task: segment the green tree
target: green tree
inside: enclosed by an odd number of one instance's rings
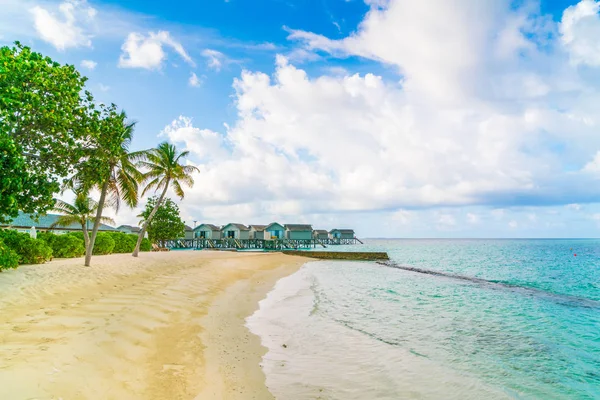
[[[64,213],[49,227],[52,228],[59,226],[66,227],[76,223],[82,227],[85,249],[89,246],[90,241],[89,232],[90,224],[94,224],[97,217],[98,204],[99,203],[82,193],[78,193],[73,204],[67,203],[61,200],[56,200],[54,211]],[[100,223],[109,224],[115,224],[114,220],[108,217],[100,216]]]
[[[92,134],[92,147],[86,150],[84,159],[78,167],[78,174],[71,179],[69,186],[87,194],[93,187],[100,191],[100,196],[89,243],[86,249],[85,266],[90,265],[96,238],[101,220],[102,212],[105,205],[113,206],[118,212],[122,200],[132,209],[138,204],[138,183],[143,179],[143,175],[136,167],[135,161],[144,156],[145,152],[130,152],[129,149],[134,132],[135,122],[128,122],[125,112],[117,112],[115,105],[101,107],[100,111],[96,113],[99,122]]]
[[[163,190],[150,213],[145,220],[140,230],[136,247],[132,255],[137,257],[146,231],[154,216],[164,200],[167,190],[171,187],[179,198],[184,199],[184,192],[182,188],[182,182],[191,188],[194,183],[191,173],[200,171],[194,166],[182,164],[183,159],[189,155],[188,151],[178,153],[176,147],[164,141],[155,148],[146,152],[138,163],[139,166],[147,170],[143,176],[144,182],[147,182],[142,195],[151,190]]]
[[[15,47],[0,47],[0,165],[2,172],[0,191],[0,222],[17,216],[19,210],[29,213],[45,213],[54,206],[54,194],[60,190],[60,179],[71,174],[86,145],[88,114],[93,99],[90,93],[84,90],[86,79],[71,65],[61,65],[17,42]]]
[[[180,216],[178,205],[167,197],[158,208],[152,219],[147,226],[148,237],[151,242],[174,239],[184,237],[185,233],[185,225]],[[139,215],[142,219],[139,224],[144,224],[154,209],[159,199],[155,196],[148,200],[144,211]]]

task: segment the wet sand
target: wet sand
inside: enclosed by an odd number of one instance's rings
[[[244,325],[245,319],[258,308],[258,303],[280,278],[296,271],[307,259],[279,254],[244,254],[228,252],[186,252],[144,253],[136,259],[127,254],[94,257],[91,268],[82,267],[83,259],[57,260],[44,265],[28,266],[0,273],[0,399],[198,399],[272,399],[265,385],[265,378],[259,365],[266,350],[260,344],[259,338],[251,334]]]

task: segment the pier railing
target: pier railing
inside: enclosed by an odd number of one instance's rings
[[[348,245],[363,244],[358,238],[346,239],[337,238],[331,239],[275,239],[271,240],[259,239],[235,239],[231,238],[223,239],[212,239],[196,238],[194,239],[180,239],[160,241],[159,246],[171,249],[213,249],[258,250],[275,251],[308,249],[320,247],[326,248],[327,246]]]

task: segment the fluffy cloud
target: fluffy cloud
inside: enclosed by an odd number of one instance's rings
[[[586,64],[592,66],[600,66],[600,2],[592,0],[583,0],[577,4],[566,9],[563,15],[562,21],[560,25],[561,39],[571,57],[572,62],[576,64]]]
[[[202,82],[198,76],[193,72],[192,72],[188,81],[189,85],[192,87],[200,87],[202,83]]]
[[[93,70],[96,68],[97,64],[97,62],[90,60],[82,60],[81,63],[81,67],[86,69]]]
[[[563,22],[555,23],[532,8],[512,9],[508,1],[478,2],[463,0],[436,3],[394,0],[371,2],[372,7],[355,34],[337,41],[307,31],[290,31],[290,38],[300,42],[304,51],[329,53],[334,57],[359,56],[391,65],[398,71],[402,79],[390,79],[370,73],[358,75],[337,68],[336,73],[315,77],[279,55],[273,75],[245,70],[234,83],[237,121],[220,132],[196,127],[190,119],[182,116],[164,129],[163,135],[192,151],[192,161],[203,170],[187,197],[186,213],[252,220],[287,217],[335,223],[343,216],[349,221],[382,215],[381,225],[416,226],[461,229],[465,221],[482,228],[495,226],[510,234],[510,229],[549,223],[559,227],[558,220],[546,221],[549,215],[529,212],[516,219],[512,207],[563,205],[598,201],[597,186],[600,143],[598,114],[594,105],[600,101],[600,90],[592,75],[581,73],[564,55],[569,49]],[[476,206],[484,210],[456,213],[448,210],[469,210]],[[578,30],[574,37],[582,41],[586,34]]]
[[[207,63],[208,67],[217,71],[220,71],[223,65],[223,64],[227,62],[227,57],[222,53],[218,51],[210,49],[204,49],[202,55],[207,59]]]
[[[87,33],[83,26],[91,23],[96,15],[96,10],[88,5],[86,1],[68,0],[58,5],[58,12],[54,12],[46,8],[40,6],[36,6],[30,9],[34,19],[34,25],[37,33],[41,39],[51,44],[59,50],[63,50],[73,47],[92,47],[91,35]]]
[[[128,68],[159,69],[164,61],[167,57],[164,47],[170,48],[178,54],[190,65],[195,66],[194,62],[180,43],[172,38],[169,32],[165,31],[158,31],[157,33],[149,32],[147,36],[136,32],[130,33],[121,48],[122,52],[119,61],[119,67]]]

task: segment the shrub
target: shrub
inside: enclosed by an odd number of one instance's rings
[[[17,268],[19,260],[17,253],[4,244],[4,243],[0,238],[0,272],[3,270]]]
[[[20,233],[13,230],[0,230],[0,237],[6,246],[14,251],[18,256],[19,260],[19,264],[40,264],[52,259],[52,250],[44,240],[31,238],[29,234],[25,233]]]
[[[85,252],[85,248],[83,236],[79,237],[69,234],[58,235],[51,233],[42,233],[39,237],[43,239],[52,249],[54,258],[72,258],[81,257]]]
[[[111,254],[115,246],[115,242],[109,233],[105,232],[98,232],[96,238],[94,245],[93,251],[93,255],[104,255]]]
[[[134,250],[137,240],[137,235],[133,234],[127,234],[123,232],[109,232],[110,236],[112,237],[115,242],[115,246],[112,252],[115,253],[130,253]]]
[[[143,238],[143,239],[140,246],[140,251],[145,252],[151,251],[152,248],[150,240],[147,238]],[[136,236],[136,242],[137,240],[137,234]]]

